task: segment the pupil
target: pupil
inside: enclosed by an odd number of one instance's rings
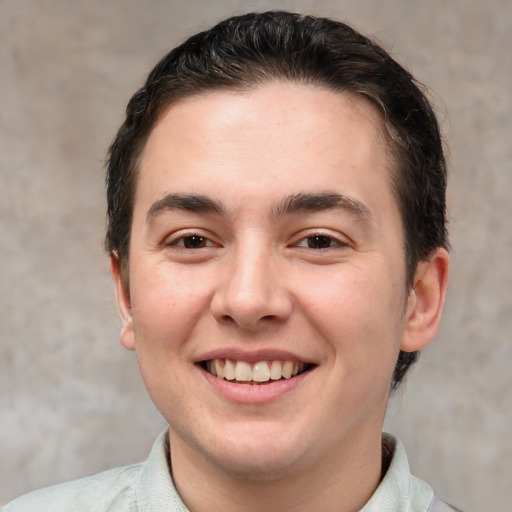
[[[185,237],[183,242],[185,247],[188,248],[199,248],[204,247],[205,243],[205,239],[203,237],[195,235]]]
[[[308,246],[311,248],[315,248],[319,249],[331,247],[330,246],[331,241],[329,237],[324,235],[316,235],[308,238]]]

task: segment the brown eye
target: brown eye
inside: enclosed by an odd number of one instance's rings
[[[314,235],[307,238],[307,247],[315,249],[323,249],[331,247],[335,245],[335,241],[331,237],[324,235]]]
[[[206,247],[207,243],[207,239],[203,237],[196,235],[192,235],[190,236],[186,236],[181,239],[183,247],[190,249],[197,249],[201,248]]]

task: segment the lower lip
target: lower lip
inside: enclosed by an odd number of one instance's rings
[[[229,381],[214,376],[201,367],[199,367],[208,384],[212,386],[217,393],[223,397],[231,401],[243,404],[255,404],[269,402],[277,400],[290,393],[304,382],[313,370],[308,370],[301,374],[291,378],[271,381],[267,384],[252,384],[238,383],[234,381]]]

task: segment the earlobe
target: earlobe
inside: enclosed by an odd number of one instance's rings
[[[131,304],[129,287],[121,272],[121,267],[117,254],[111,253],[110,258],[110,265],[111,273],[114,283],[119,314],[121,321],[121,328],[120,339],[123,346],[129,350],[135,350],[134,334],[133,329],[133,321]]]
[[[408,299],[405,328],[401,348],[404,352],[411,352],[423,349],[435,336],[439,328],[449,280],[449,254],[444,248],[438,248],[427,261],[420,262],[415,275],[414,284]]]

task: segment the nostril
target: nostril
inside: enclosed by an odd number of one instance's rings
[[[229,315],[223,315],[222,317],[221,315],[221,320],[223,320],[225,322],[232,323],[236,321]]]
[[[270,325],[279,321],[279,316],[275,315],[264,315],[259,317],[255,315],[250,317],[240,315],[236,316],[227,314],[224,314],[217,318],[219,322],[225,325],[237,326],[242,329],[247,330],[254,330],[267,325]]]
[[[211,301],[211,312],[218,322],[228,325],[237,325],[241,328],[251,330],[258,328],[258,326],[269,325],[288,318],[292,309],[291,302],[289,298],[279,286],[270,286],[267,282],[267,286],[257,291],[254,286],[227,286],[216,291]]]

